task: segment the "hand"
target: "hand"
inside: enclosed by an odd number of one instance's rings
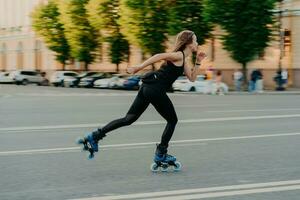
[[[197,52],[197,56],[196,59],[197,57],[197,62],[201,62],[202,60],[206,58],[207,55],[203,52],[199,52],[198,54]]]
[[[128,67],[126,70],[128,74],[136,74],[134,73],[138,72],[138,68],[136,67]]]

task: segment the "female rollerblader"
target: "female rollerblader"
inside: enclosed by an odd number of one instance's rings
[[[83,143],[87,149],[84,150],[90,150],[92,158],[93,157],[93,153],[98,151],[98,142],[104,138],[108,132],[124,126],[128,126],[137,120],[151,103],[158,112],[167,122],[167,124],[163,132],[160,143],[157,146],[154,158],[155,163],[163,162],[166,163],[177,161],[175,157],[167,154],[167,149],[177,123],[178,119],[172,103],[166,93],[166,92],[172,85],[175,80],[184,73],[190,81],[195,81],[197,74],[197,70],[200,65],[200,62],[206,57],[205,53],[198,53],[197,56],[195,66],[190,66],[185,63],[186,57],[191,56],[193,52],[197,52],[198,44],[196,35],[191,31],[186,30],[178,33],[176,40],[174,50],[169,53],[161,53],[154,55],[138,66],[134,67],[130,67],[127,69],[127,73],[134,74],[152,64],[164,60],[164,62],[159,70],[147,73],[142,78],[142,84],[134,101],[125,117],[112,121],[106,125],[94,131],[78,143]]]

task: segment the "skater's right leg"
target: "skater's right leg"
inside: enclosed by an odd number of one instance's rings
[[[93,139],[97,142],[107,135],[105,134],[120,127],[131,125],[129,124],[131,124],[137,120],[146,109],[150,103],[145,97],[143,93],[143,87],[142,85],[133,103],[130,108],[125,117],[114,120],[109,123],[103,127],[96,130],[97,131],[92,132]]]

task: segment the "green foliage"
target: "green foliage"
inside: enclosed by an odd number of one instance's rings
[[[32,21],[32,26],[34,30],[45,42],[47,47],[52,51],[56,52],[56,60],[65,65],[66,61],[70,59],[70,47],[68,43],[64,33],[64,29],[63,25],[59,20],[60,12],[59,14],[58,6],[54,0],[50,0],[47,5],[41,4],[35,9],[31,15]]]
[[[165,51],[165,44],[168,34],[174,35],[183,30],[188,29],[194,31],[198,37],[199,43],[202,44],[209,35],[209,32],[214,24],[218,24],[227,32],[222,38],[225,49],[229,51],[232,58],[243,65],[245,69],[247,63],[256,58],[268,45],[271,35],[272,15],[271,11],[274,7],[276,0],[192,0],[188,1],[182,0],[73,0],[50,0],[48,4],[39,6],[32,14],[33,24],[34,29],[45,41],[48,47],[57,53],[57,59],[63,63],[72,57],[87,64],[92,63],[95,58],[97,48],[101,43],[106,41],[110,43],[110,54],[112,63],[119,64],[124,60],[128,59],[129,49],[129,42],[134,45],[141,47],[144,53],[153,54],[159,53]]]
[[[120,32],[120,25],[117,23],[120,17],[119,12],[119,4],[120,0],[90,0],[89,4],[86,6],[89,15],[88,18],[91,24],[97,31],[101,31],[103,36],[101,41],[106,41],[110,43],[110,47],[109,51],[111,62],[117,65],[117,72],[118,70],[118,65],[129,57],[129,43]]]
[[[144,53],[154,54],[165,51],[165,42],[167,38],[166,34],[167,32],[167,25],[168,20],[167,11],[166,1],[162,0],[121,0],[120,9],[120,16],[121,31],[131,43],[141,47]]]
[[[168,5],[169,10],[168,11],[168,18],[169,16],[168,24],[169,32],[171,35],[175,35],[181,31],[184,30],[190,30],[194,31],[197,36],[199,44],[203,44],[208,36],[211,28],[208,23],[203,17],[203,8],[204,10],[203,0],[188,0],[190,1],[182,0],[178,0],[174,1],[170,1]]]
[[[109,43],[110,43],[110,53],[111,62],[117,65],[117,71],[119,71],[118,66],[122,61],[127,60],[128,60],[129,56],[129,44],[128,42],[121,33],[117,34],[112,36],[113,37],[108,38]]]
[[[86,7],[88,15],[88,19],[90,23],[94,28],[95,30],[103,32],[106,35],[111,35],[114,31],[115,33],[118,26],[117,21],[119,17],[118,11],[119,7],[119,0],[90,0]]]
[[[222,38],[225,50],[228,50],[232,58],[243,65],[244,71],[244,75],[246,75],[246,67],[247,63],[255,59],[259,54],[263,52],[271,38],[271,26],[273,23],[271,10],[274,9],[275,0],[263,0],[265,1],[257,0],[205,0],[206,5],[204,14],[207,20],[213,23],[219,24],[226,32],[226,34]]]
[[[273,23],[271,10],[274,8],[274,0],[264,0],[266,1],[254,0],[249,1],[245,0],[207,0],[207,10],[209,10],[209,17],[210,21],[220,24],[228,33],[223,37],[225,49],[229,51],[233,59],[242,64],[245,64],[252,60],[267,47],[270,40],[271,32],[272,31],[269,25]]]
[[[66,37],[71,47],[71,55],[79,61],[85,62],[85,67],[88,71],[88,64],[92,63],[96,56],[96,49],[98,46],[98,33],[89,22],[87,18],[86,4],[90,1],[88,0],[60,0],[59,8],[61,12],[61,20],[64,24]]]

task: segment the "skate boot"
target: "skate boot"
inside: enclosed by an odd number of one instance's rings
[[[104,137],[106,135],[101,133],[101,129],[98,129],[94,131],[86,136],[86,137],[78,139],[77,142],[78,144],[83,145],[83,151],[89,151],[89,155],[88,158],[90,159],[94,158],[94,153],[97,152],[98,152],[98,141]]]
[[[173,169],[173,171],[180,171],[182,167],[181,163],[177,161],[176,162],[176,157],[171,155],[167,154],[167,147],[165,146],[158,145],[157,148],[156,152],[154,156],[154,163],[152,163],[151,168],[150,166],[152,172],[157,172],[161,170],[162,172],[166,172],[170,170],[168,169]]]

